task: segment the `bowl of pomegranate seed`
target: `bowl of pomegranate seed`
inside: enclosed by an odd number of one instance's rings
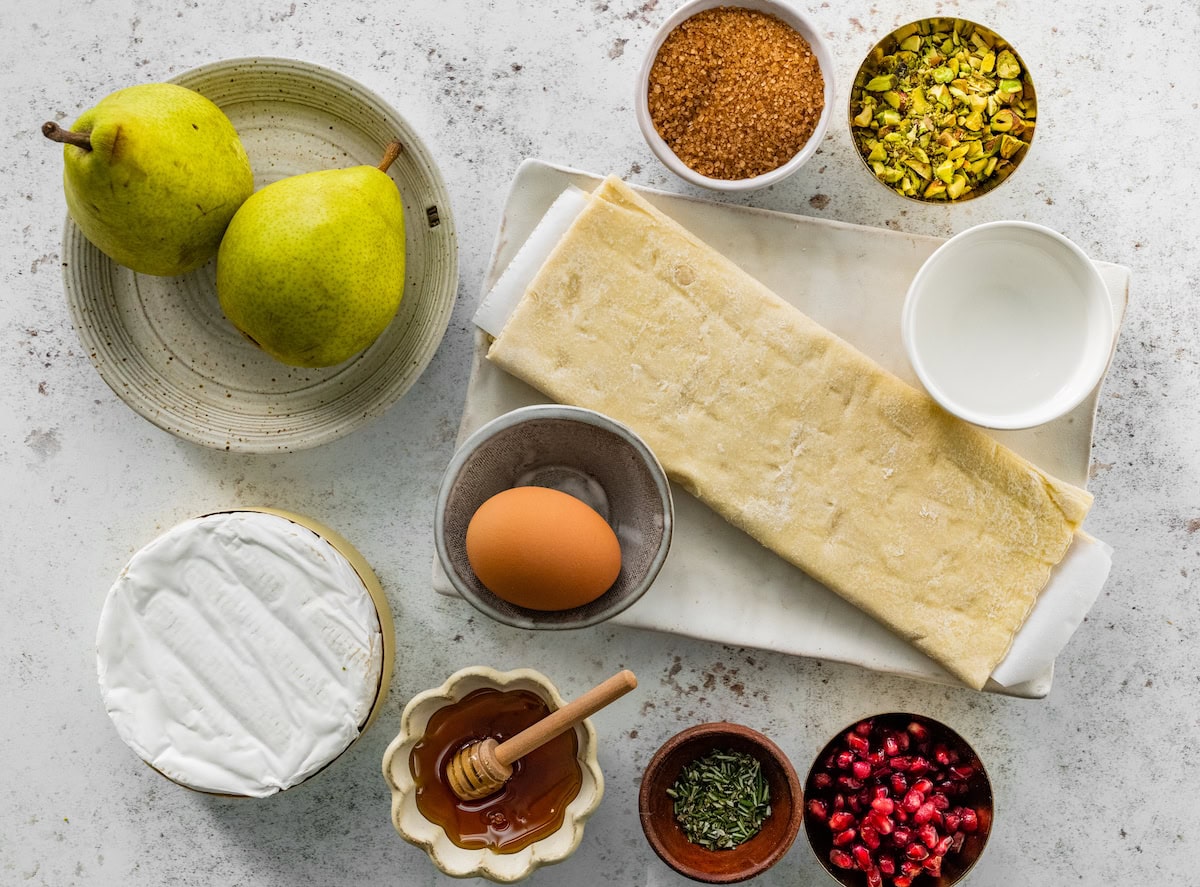
[[[911,713],[887,713],[864,719],[839,732],[821,751],[808,774],[805,789],[805,827],[811,848],[828,873],[844,887],[949,887],[960,882],[982,854],[991,829],[994,807],[990,780],[975,751],[953,729],[931,718]]]

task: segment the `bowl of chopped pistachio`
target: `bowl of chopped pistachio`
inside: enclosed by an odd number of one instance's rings
[[[666,864],[684,876],[703,883],[724,884],[740,882],[764,872],[785,855],[794,842],[803,819],[802,793],[798,776],[784,753],[767,737],[751,728],[727,722],[695,725],[668,739],[652,758],[643,775],[639,795],[639,811],[643,830],[653,850]]]
[[[960,203],[988,193],[1007,180],[1028,154],[1037,124],[1037,98],[1027,66],[1011,45],[989,28],[961,18],[937,17],[913,21],[887,35],[874,46],[859,69],[850,91],[849,116],[852,138],[861,159],[876,179],[895,193],[918,202]]]

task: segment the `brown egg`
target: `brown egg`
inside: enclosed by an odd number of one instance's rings
[[[619,543],[610,525],[593,509],[574,496],[552,489],[529,486],[504,490],[484,502],[470,520],[466,535],[466,555],[479,581],[495,595],[515,605],[536,610],[563,610],[583,605],[602,595],[615,581],[622,565]]]

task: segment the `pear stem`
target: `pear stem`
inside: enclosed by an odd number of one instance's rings
[[[42,132],[45,137],[56,142],[73,145],[89,151],[93,149],[89,134],[76,132],[64,129],[54,122],[50,121],[43,124]]]
[[[398,140],[393,140],[387,145],[382,159],[377,168],[381,171],[386,173],[391,165],[398,157],[403,149],[402,143]]]

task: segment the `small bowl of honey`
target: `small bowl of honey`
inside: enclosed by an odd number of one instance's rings
[[[439,687],[415,695],[403,710],[400,732],[385,751],[382,772],[392,794],[392,822],[401,838],[425,850],[438,869],[452,877],[482,877],[501,884],[522,880],[539,867],[566,860],[581,842],[585,823],[599,805],[605,786],[598,762],[596,732],[587,719],[514,762],[513,773],[499,790],[489,796],[466,802],[454,794],[445,773],[457,751],[490,737],[503,742],[566,704],[554,685],[543,675],[527,668],[504,672],[477,665],[460,670]]]
[[[781,859],[794,843],[803,820],[802,789],[797,774],[783,751],[762,733],[740,724],[717,722],[692,726],[667,740],[646,766],[639,792],[640,820],[647,840],[660,859],[680,874],[701,883],[726,884],[743,881],[761,874]]]

